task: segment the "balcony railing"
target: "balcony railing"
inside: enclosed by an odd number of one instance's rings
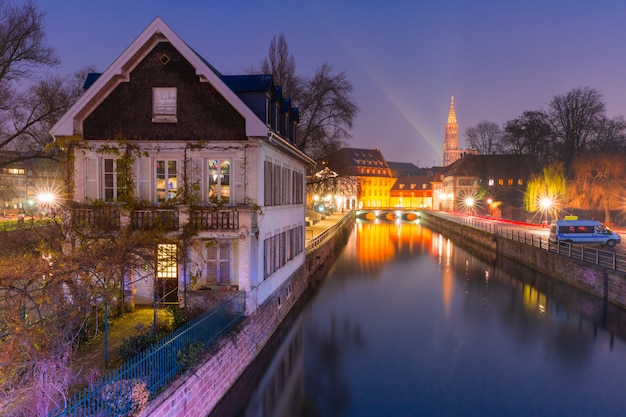
[[[154,230],[175,231],[179,229],[179,214],[177,210],[173,209],[146,209],[144,210],[135,210],[131,212],[131,228],[134,230]]]
[[[88,228],[105,231],[119,230],[120,226],[120,210],[116,207],[109,207],[106,206],[102,207],[75,208],[71,210],[71,220],[73,228]]]
[[[190,213],[190,225],[195,230],[234,230],[239,229],[239,211],[234,208],[232,209],[216,209],[194,210]]]

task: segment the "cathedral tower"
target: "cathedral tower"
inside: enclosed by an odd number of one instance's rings
[[[451,100],[448,120],[445,129],[445,140],[443,154],[443,162],[442,166],[448,166],[460,158],[461,152],[458,147],[458,127],[454,105],[454,96]]]

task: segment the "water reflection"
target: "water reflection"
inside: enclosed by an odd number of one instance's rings
[[[458,416],[510,415],[515,416],[555,415],[572,416],[619,415],[625,406],[620,387],[626,368],[626,348],[624,344],[625,312],[507,260],[484,261],[459,248],[446,238],[415,223],[390,223],[357,223],[347,246],[321,288],[293,325],[249,403],[245,416],[415,416],[419,415]]]

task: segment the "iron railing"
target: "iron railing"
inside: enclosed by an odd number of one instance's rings
[[[71,211],[71,223],[74,228],[84,227],[107,231],[114,230],[119,230],[120,226],[120,209],[115,207],[102,206],[104,207],[73,208]]]
[[[564,242],[551,242],[547,236],[539,236],[535,233],[528,232],[503,225],[494,223],[493,221],[472,217],[466,217],[447,213],[439,215],[431,211],[429,215],[443,218],[461,224],[488,232],[498,237],[504,238],[543,249],[555,254],[613,270],[622,272],[626,272],[626,255],[618,252],[613,249],[612,250],[577,244]]]
[[[190,223],[194,230],[234,230],[239,229],[239,211],[235,208],[230,209],[213,209],[193,210],[190,214]]]
[[[213,310],[186,324],[125,363],[89,387],[78,393],[64,406],[60,407],[50,415],[55,417],[78,416],[119,416],[134,415],[143,394],[152,397],[184,370],[184,362],[180,359],[193,343],[199,342],[205,348],[245,317],[245,293],[239,292]]]
[[[350,211],[339,220],[336,224],[329,228],[319,235],[311,239],[306,243],[305,250],[308,253],[313,251],[323,244],[329,239],[333,237],[338,229],[339,229],[349,220],[353,218],[355,214],[354,211]]]
[[[133,230],[152,230],[177,231],[179,228],[179,214],[177,210],[173,209],[146,209],[144,210],[135,210],[131,212],[131,226]]]

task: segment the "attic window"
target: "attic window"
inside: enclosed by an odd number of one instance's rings
[[[174,87],[155,87],[153,90],[153,115],[152,119],[153,123],[177,123],[177,89]]]
[[[167,65],[170,61],[170,57],[166,54],[164,52],[158,59],[158,60],[163,66]]]

